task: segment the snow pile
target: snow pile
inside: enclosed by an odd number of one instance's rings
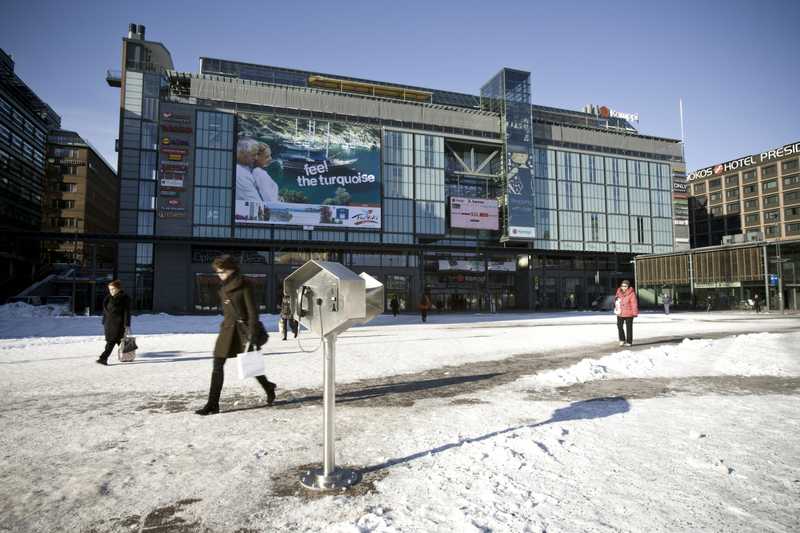
[[[56,304],[32,305],[22,302],[11,303],[0,305],[0,320],[5,320],[13,318],[38,318],[69,315],[69,312],[66,304]]]
[[[800,341],[800,333],[791,333],[783,335],[762,333],[734,336],[716,340],[704,339],[684,339],[680,344],[662,345],[639,351],[622,351],[597,359],[584,359],[572,366],[542,373],[524,380],[526,385],[538,388],[560,387],[597,380],[628,378],[643,378],[709,376],[800,376],[800,361],[795,357],[789,355]]]

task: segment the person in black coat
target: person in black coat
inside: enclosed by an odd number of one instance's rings
[[[125,336],[129,334],[131,321],[131,311],[130,313],[131,302],[130,297],[123,291],[121,282],[117,279],[108,284],[109,294],[104,298],[103,305],[103,321],[106,344],[105,349],[96,362],[103,365],[108,365],[108,359],[115,345],[119,344]]]
[[[258,319],[258,312],[255,302],[254,290],[250,281],[243,277],[239,271],[239,265],[232,256],[224,255],[214,259],[212,267],[223,283],[219,291],[220,302],[223,308],[223,319],[214,349],[213,367],[208,400],[205,406],[195,411],[199,416],[219,413],[219,400],[224,380],[224,366],[226,361],[249,349],[257,349],[251,339],[243,337],[245,331],[249,333],[256,330]],[[264,375],[255,377],[267,394],[267,404],[271,406],[275,398],[276,384],[269,381]],[[236,324],[239,320],[243,324]]]

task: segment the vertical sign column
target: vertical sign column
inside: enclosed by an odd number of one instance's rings
[[[533,183],[532,163],[533,159],[533,134],[531,106],[530,72],[509,69],[503,69],[481,89],[481,100],[483,108],[500,113],[505,145],[505,189],[504,194],[505,214],[501,241],[515,240],[530,241],[535,238]]]
[[[191,224],[188,207],[191,203],[194,117],[194,110],[192,106],[177,104],[163,103],[161,107],[159,145],[157,210],[159,219],[157,226],[157,234],[184,235],[191,235]]]

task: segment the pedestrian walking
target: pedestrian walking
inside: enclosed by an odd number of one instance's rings
[[[287,340],[287,335],[290,327],[296,339],[299,325],[294,319],[292,315],[290,298],[288,295],[284,294],[282,298],[280,316],[282,323],[282,340]]]
[[[393,296],[390,302],[390,308],[392,312],[394,317],[397,317],[399,310],[399,302],[396,296]]]
[[[633,319],[639,314],[638,309],[638,301],[634,289],[630,287],[630,282],[624,279],[615,293],[615,313],[617,316],[617,324],[620,346],[632,346],[632,341]]]
[[[663,298],[663,303],[664,311],[666,315],[669,315],[670,311],[670,307],[672,303],[672,298],[670,294],[666,293],[664,293]]]
[[[755,293],[753,297],[754,306],[755,310],[756,313],[760,313],[761,309],[761,303],[760,298],[758,293]]]
[[[712,302],[713,300],[711,295],[710,294],[706,296],[706,312],[710,312],[710,311],[712,307]]]
[[[224,380],[224,366],[228,358],[233,358],[242,352],[261,349],[254,343],[259,321],[252,283],[241,275],[237,261],[231,255],[223,255],[213,259],[212,266],[222,283],[219,293],[220,302],[223,309],[223,319],[214,349],[213,366],[208,400],[204,407],[195,411],[199,416],[219,413],[219,401]],[[267,395],[267,404],[271,406],[275,398],[276,384],[269,381],[265,375],[255,377]]]
[[[421,314],[421,318],[423,323],[427,321],[427,316],[431,306],[431,300],[428,294],[423,294],[420,301],[419,305],[419,309]]]
[[[109,294],[104,298],[103,305],[103,314],[102,323],[104,327],[104,331],[106,343],[105,349],[96,361],[99,364],[108,366],[108,359],[115,345],[119,345],[123,338],[130,334],[131,316],[131,302],[130,298],[123,290],[122,283],[118,280],[113,280],[108,285]]]

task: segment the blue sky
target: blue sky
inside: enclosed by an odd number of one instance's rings
[[[121,40],[130,21],[146,25],[148,39],[163,42],[171,52],[178,70],[198,71],[200,55],[473,93],[504,65],[532,72],[534,104],[579,110],[589,102],[639,114],[642,134],[680,138],[678,98],[684,98],[687,167],[691,170],[800,140],[800,0],[655,1],[472,1],[334,2],[326,1],[280,2],[244,0],[229,2],[76,1],[70,2],[5,0],[0,21],[0,47],[15,57],[17,73],[63,117],[63,127],[80,132],[116,165],[113,148],[118,126],[119,91],[104,84],[105,70],[120,68]]]

